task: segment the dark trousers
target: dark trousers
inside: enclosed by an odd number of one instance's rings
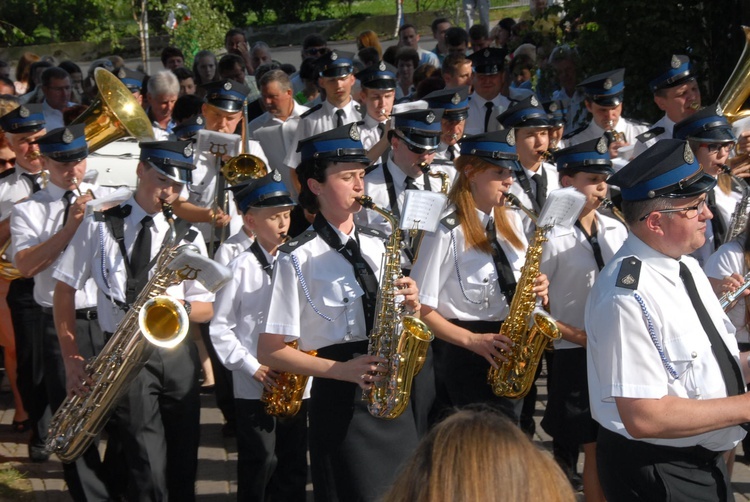
[[[128,499],[134,501],[194,501],[200,426],[199,370],[200,364],[195,343],[185,342],[172,349],[155,348],[145,365],[138,374],[115,412],[124,453],[128,468]]]
[[[63,464],[64,477],[72,498],[77,501],[103,501],[110,500],[110,494],[106,483],[109,478],[108,472],[101,460],[95,441],[75,463]],[[44,368],[45,380],[50,409],[56,411],[66,398],[66,381],[65,368],[52,314],[46,312],[42,315]],[[76,341],[80,355],[87,360],[99,353],[104,346],[104,337],[97,320],[76,319]],[[109,427],[110,437],[108,447],[115,439]]]
[[[599,477],[605,496],[609,502],[635,502],[639,501],[658,502],[670,501],[675,502],[713,502],[734,500],[725,463],[721,452],[713,452],[702,447],[678,448],[657,445],[630,439],[600,427],[597,443],[597,465]]]
[[[307,466],[307,404],[305,400],[298,413],[292,417],[277,418],[266,414],[263,403],[259,400],[236,399],[237,424],[238,484],[237,500],[241,502],[264,501],[304,502],[306,498]]]
[[[7,300],[11,314],[15,335],[17,359],[17,385],[22,401],[32,423],[32,433],[31,446],[42,446],[46,438],[50,416],[44,379],[43,338],[42,313],[41,307],[33,300],[34,279],[16,279],[10,283]]]
[[[214,390],[217,405],[227,423],[233,425],[236,423],[236,417],[232,375],[230,370],[225,367],[218,356],[211,340],[209,333],[209,323],[203,323],[199,325],[202,339],[206,348],[212,365],[212,369],[214,376]]]
[[[430,418],[436,399],[436,389],[433,350],[431,346],[430,346],[425,357],[425,362],[420,372],[414,378],[410,398],[416,424],[418,435],[420,438],[427,434],[430,424]]]

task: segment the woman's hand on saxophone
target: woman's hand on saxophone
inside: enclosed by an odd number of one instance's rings
[[[475,333],[467,331],[469,333],[468,344],[464,347],[483,357],[495,368],[499,368],[497,361],[506,362],[507,358],[504,354],[508,352],[514,344],[508,337],[499,333]]]
[[[271,391],[277,387],[276,379],[280,374],[276,371],[271,369],[267,366],[261,365],[259,369],[255,373],[253,377],[255,380],[263,384],[264,388],[268,391]]]
[[[66,390],[69,397],[76,396],[84,397],[92,383],[86,371],[86,362],[83,357],[79,355],[67,357],[64,360],[66,376]]]
[[[367,389],[371,387],[374,382],[379,382],[384,378],[383,375],[387,370],[387,360],[377,356],[373,356],[365,354],[342,363],[337,363],[337,379],[358,384],[363,389]]]
[[[398,294],[403,297],[403,305],[413,313],[418,314],[421,308],[421,304],[419,300],[419,291],[415,281],[409,277],[402,277],[395,280],[394,285],[398,290]]]
[[[549,300],[548,295],[549,282],[547,276],[544,274],[539,274],[534,281],[534,285],[532,290],[537,296],[537,297],[542,299],[543,305],[547,305]]]

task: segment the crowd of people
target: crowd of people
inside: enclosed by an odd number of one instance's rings
[[[545,2],[532,2],[531,15],[490,25],[486,2],[466,2],[467,30],[442,17],[430,24],[436,47],[421,48],[418,26],[402,24],[396,44],[384,49],[375,31],[358,35],[356,55],[333,48],[318,33],[304,37],[300,69],[276,61],[267,43],[248,44],[244,30],[227,31],[223,56],[205,49],[192,56],[192,71],[179,47],[167,47],[160,56],[164,69],[148,76],[116,56],[94,61],[85,75],[75,63],[25,53],[14,67],[0,60],[0,230],[3,309],[0,340],[15,407],[12,429],[29,437],[29,461],[46,462],[63,440],[50,432],[50,416],[71,397],[84,398],[100,386],[86,365],[113,340],[143,331],[125,321],[167,269],[163,258],[181,244],[213,260],[230,280],[217,292],[194,275],[162,288],[189,322],[190,336],[175,348],[151,347],[103,426],[108,446],[102,458],[96,440],[63,468],[73,500],[194,500],[200,430],[200,393],[214,393],[224,420],[223,435],[237,440],[237,500],[305,500],[309,464],[315,501],[574,500],[581,490],[587,501],[732,500],[731,469],[750,417],[745,388],[750,375],[749,289],[742,290],[750,261],[750,232],[747,228],[750,132],[728,120],[720,104],[704,104],[690,57],[670,53],[649,84],[663,118],[651,125],[624,118],[625,68],[581,76],[576,49],[544,41]],[[94,150],[85,119],[89,105],[100,98],[101,75],[111,75],[143,110],[150,138],[141,138],[132,167],[137,181],[130,190],[98,185],[85,160]],[[546,366],[549,394],[541,426],[553,439],[550,453],[532,443],[537,390],[532,382],[519,397],[495,394],[487,375],[507,366],[534,379]],[[516,359],[527,339],[510,337],[503,323],[529,325],[531,310],[552,316],[557,333],[537,368]],[[565,226],[544,223],[563,195],[574,194],[582,207]],[[423,346],[406,353],[406,336],[419,337]]]

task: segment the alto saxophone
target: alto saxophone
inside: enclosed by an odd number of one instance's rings
[[[488,372],[488,382],[497,396],[512,398],[523,398],[529,392],[542,355],[549,342],[560,338],[561,334],[554,320],[547,314],[536,309],[536,295],[533,291],[534,281],[539,274],[539,267],[542,255],[542,244],[547,241],[545,235],[553,226],[537,226],[525,257],[525,263],[510,306],[510,312],[501,327],[500,333],[508,337],[515,345],[505,353],[507,361],[497,361],[498,368],[491,367]]]
[[[425,323],[415,317],[404,315],[404,307],[396,302],[397,291],[391,283],[402,275],[400,264],[400,252],[401,232],[398,219],[391,213],[375,205],[369,196],[361,196],[356,199],[362,206],[375,211],[389,221],[393,230],[386,245],[386,251],[379,283],[380,287],[377,299],[374,324],[369,339],[368,354],[381,357],[387,360],[387,370],[382,381],[374,383],[364,394],[363,398],[368,400],[368,411],[375,417],[389,419],[397,418],[408,405],[414,376],[421,370],[424,364],[428,347],[434,336]]]
[[[164,203],[163,211],[170,224],[170,233],[159,255],[155,272],[124,317],[102,351],[86,367],[86,375],[92,383],[84,395],[68,397],[56,412],[51,421],[45,446],[48,452],[57,454],[61,461],[69,463],[74,461],[85,452],[101,431],[118,402],[149,357],[154,346],[173,347],[185,338],[189,326],[187,313],[180,302],[163,294],[169,286],[178,284],[185,280],[199,280],[210,291],[216,291],[232,277],[228,269],[198,254],[198,249],[192,245],[173,247],[176,236],[170,205]]]
[[[309,377],[308,375],[296,374],[288,372],[280,372],[276,380],[276,387],[269,390],[264,386],[261,398],[267,414],[272,416],[289,417],[296,415],[301,407],[304,393]],[[298,339],[286,344],[294,349],[298,349]],[[317,350],[302,351],[313,356],[317,356]]]
[[[729,242],[742,233],[747,225],[748,219],[748,206],[750,202],[750,187],[745,180],[731,173],[731,169],[726,164],[721,167],[725,174],[729,175],[734,183],[739,187],[742,193],[741,200],[737,203],[733,212],[724,242]]]

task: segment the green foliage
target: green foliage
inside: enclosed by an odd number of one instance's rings
[[[230,20],[223,10],[230,6],[224,3],[210,0],[183,0],[179,2],[171,0],[162,16],[163,20],[171,9],[178,18],[177,28],[169,31],[172,44],[182,50],[186,57],[185,66],[191,67],[195,54],[203,49],[216,50],[224,46],[224,35],[232,26]],[[184,15],[185,11],[176,7],[178,2],[188,7],[191,17],[187,20],[180,17]]]

